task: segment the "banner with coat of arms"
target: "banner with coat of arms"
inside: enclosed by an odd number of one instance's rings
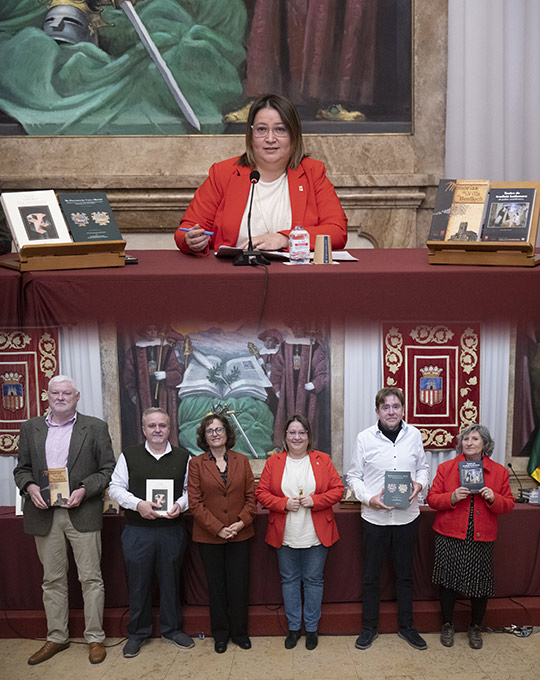
[[[59,346],[57,329],[30,329],[20,330],[0,329],[0,455],[16,455],[18,447],[18,437],[21,423],[32,417],[43,415],[48,406],[46,393],[49,380],[58,373]]]
[[[468,425],[478,422],[480,399],[480,324],[394,324],[386,323],[382,325],[383,349],[383,378],[385,387],[399,386],[405,394],[405,421],[420,429],[425,449],[447,449],[455,447],[455,436]]]

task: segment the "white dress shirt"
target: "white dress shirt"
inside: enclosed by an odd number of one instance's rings
[[[137,507],[138,503],[146,499],[141,499],[137,497],[132,493],[128,491],[129,485],[129,471],[124,454],[122,453],[117,462],[113,472],[109,488],[109,494],[111,498],[118,502],[120,506],[126,509],[137,511]],[[188,509],[188,497],[187,490],[188,472],[189,466],[187,466],[185,476],[182,496],[176,500],[182,513]],[[145,442],[145,450],[158,461],[166,455],[171,452],[172,448],[169,441],[164,453],[159,455],[152,452],[149,447],[147,442]]]
[[[402,427],[394,443],[383,434],[377,424],[359,433],[356,442],[356,449],[352,458],[352,463],[346,477],[348,486],[362,505],[362,518],[375,525],[403,525],[412,521],[420,514],[416,497],[407,509],[377,510],[369,506],[369,500],[383,490],[385,471],[410,471],[411,480],[420,483],[423,489],[427,487],[429,476],[428,464],[419,430],[402,421]]]

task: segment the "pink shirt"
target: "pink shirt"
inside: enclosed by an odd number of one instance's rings
[[[45,447],[46,459],[48,468],[58,468],[67,467],[67,463],[69,451],[69,447],[73,429],[77,416],[76,412],[73,417],[65,423],[60,425],[52,421],[50,413],[46,418],[46,423],[48,427],[48,432]]]

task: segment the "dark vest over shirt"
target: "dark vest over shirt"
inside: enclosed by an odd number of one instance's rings
[[[129,447],[123,452],[127,464],[129,476],[129,485],[128,490],[140,499],[146,500],[146,480],[151,479],[174,479],[174,501],[182,496],[185,476],[190,453],[184,447],[172,447],[171,451],[157,459],[147,451],[144,444]],[[159,527],[171,526],[182,522],[182,513],[178,518],[149,520],[143,519],[138,512],[126,509],[125,514],[127,525]]]

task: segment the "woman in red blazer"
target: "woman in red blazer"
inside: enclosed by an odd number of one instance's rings
[[[189,506],[194,518],[193,541],[197,542],[207,577],[211,625],[216,653],[226,652],[229,637],[243,650],[252,647],[248,635],[248,599],[249,565],[248,539],[254,535],[253,521],[256,511],[254,480],[248,457],[230,449],[235,444],[235,432],[224,415],[209,415],[203,419],[197,431],[197,444],[205,453],[191,459],[188,478],[188,494]]]
[[[440,465],[427,498],[428,504],[438,511],[433,526],[438,535],[436,539],[433,581],[440,585],[440,596],[442,619],[441,643],[450,648],[454,642],[453,610],[458,593],[463,593],[471,599],[471,622],[468,630],[469,646],[474,649],[482,648],[481,626],[487,605],[488,597],[494,594],[493,560],[493,543],[497,535],[497,515],[510,511],[515,503],[510,489],[508,470],[490,459],[494,447],[494,443],[486,427],[474,424],[463,430],[458,437],[456,450],[459,455],[454,459]],[[483,471],[483,485],[476,493],[460,482],[460,463],[465,461],[477,461]]]
[[[251,214],[251,228],[253,247],[262,250],[278,250],[288,248],[288,236],[294,225],[303,225],[310,235],[310,246],[313,251],[317,233],[330,235],[333,249],[344,248],[347,238],[347,220],[333,186],[327,178],[324,163],[306,157],[303,145],[300,116],[292,103],[279,95],[266,94],[259,97],[252,104],[248,117],[246,133],[246,151],[242,156],[226,160],[211,166],[208,177],[196,192],[175,234],[176,245],[184,252],[202,257],[222,245],[247,248],[247,221],[252,171],[256,170],[260,176],[259,182],[255,184]]]
[[[333,505],[342,498],[344,488],[340,477],[327,454],[312,449],[312,430],[309,422],[304,416],[294,415],[286,422],[284,430],[284,451],[273,455],[267,460],[256,490],[257,501],[270,510],[266,542],[277,549],[284,604],[289,626],[284,646],[288,649],[295,647],[300,636],[302,617],[301,582],[304,587],[304,606],[303,611],[306,634],[306,649],[315,649],[318,641],[317,630],[321,612],[323,589],[323,573],[328,547],[338,540],[339,536],[333,512]]]

